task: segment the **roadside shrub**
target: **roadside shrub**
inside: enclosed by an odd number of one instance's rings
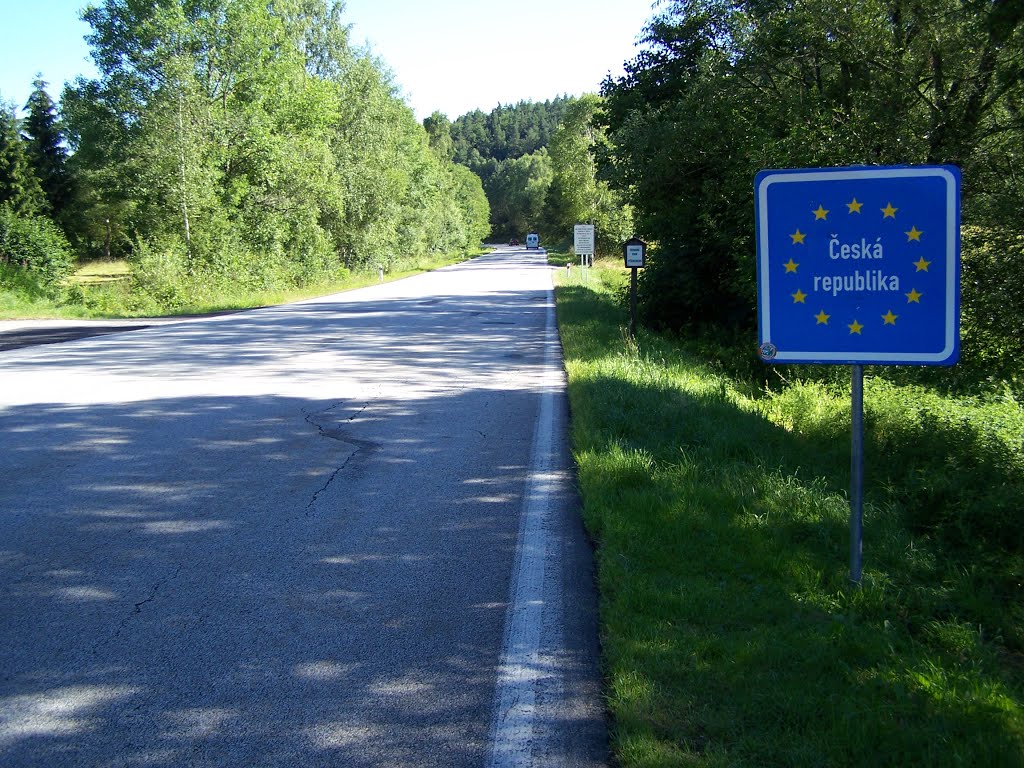
[[[131,257],[133,278],[140,291],[154,299],[158,305],[171,310],[180,308],[187,302],[186,289],[186,251],[183,243],[177,237],[169,237],[152,241],[140,240],[136,243]]]
[[[950,398],[921,387],[897,385],[878,377],[865,382],[865,478],[869,493],[879,494],[902,511],[907,524],[917,533],[936,537],[946,544],[959,549],[985,548],[993,552],[1024,553],[1024,532],[1017,522],[1024,500],[1024,412],[1013,399],[986,401]],[[770,394],[762,407],[766,415],[777,423],[824,446],[849,444],[850,402],[848,391],[816,382],[798,382],[779,393]]]
[[[964,226],[962,230],[963,263],[962,280],[962,312],[963,340],[962,359],[958,367],[975,379],[1006,382],[1016,394],[1024,394],[1024,379],[1021,354],[1024,349],[1024,293],[1020,289],[1024,276],[1024,233]]]
[[[982,402],[971,399],[955,399],[917,388],[896,386],[876,379],[866,394],[866,437],[876,480],[884,482],[915,531],[932,533],[958,549],[980,547],[992,552],[1024,553],[1024,533],[1018,520],[1024,497],[1024,413],[1014,400]]]
[[[60,293],[62,283],[71,274],[73,266],[72,250],[62,231],[49,218],[43,217],[22,216],[14,213],[9,207],[0,207],[0,262],[10,267],[24,271],[40,287],[42,294],[53,295]]]

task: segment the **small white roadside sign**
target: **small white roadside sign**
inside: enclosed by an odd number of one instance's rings
[[[574,227],[574,251],[577,256],[592,256],[595,254],[594,245],[594,225],[590,224],[576,224]]]

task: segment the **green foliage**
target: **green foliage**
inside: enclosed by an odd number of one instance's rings
[[[132,259],[132,276],[141,293],[154,299],[159,306],[172,310],[180,310],[189,300],[188,292],[187,253],[182,243],[174,237],[151,241],[140,241],[133,250]]]
[[[741,329],[752,335],[755,288],[752,179],[759,169],[871,164],[956,163],[966,183],[963,209],[965,274],[970,274],[963,293],[966,358],[977,361],[1003,359],[994,374],[1007,375],[1008,359],[1021,359],[1019,314],[1006,313],[1002,327],[988,320],[998,299],[986,294],[997,280],[1013,281],[1012,266],[1001,279],[985,268],[1005,241],[1012,248],[1023,230],[1018,213],[1024,206],[1021,101],[1024,96],[1024,6],[1016,2],[959,3],[948,0],[850,4],[832,0],[798,0],[785,6],[753,0],[676,0],[664,4],[647,31],[648,48],[629,64],[625,78],[605,82],[606,118],[611,144],[601,173],[635,205],[638,233],[652,243],[651,266],[641,277],[641,307],[648,325],[697,335],[709,327]]]
[[[595,226],[597,255],[619,255],[622,243],[633,234],[632,207],[624,203],[623,195],[611,189],[606,181],[597,177],[596,156],[608,154],[610,147],[605,130],[595,121],[602,105],[602,98],[592,94],[587,94],[567,105],[562,122],[552,137],[549,150],[553,168],[553,179],[548,194],[542,230],[549,241],[558,242],[572,236],[574,224],[592,222]]]
[[[66,87],[62,95],[61,108],[69,144],[73,151],[68,160],[69,173],[75,181],[72,187],[72,200],[63,216],[67,234],[82,260],[124,258],[131,250],[134,224],[140,207],[136,185],[125,183],[124,171],[127,167],[131,143],[128,127],[121,120],[115,103],[110,103],[99,82],[79,79],[73,86]]]
[[[453,177],[454,193],[458,201],[458,208],[464,216],[464,224],[467,234],[467,241],[472,244],[484,243],[491,231],[490,216],[490,205],[479,176],[463,166],[453,165],[451,171]]]
[[[491,220],[494,233],[501,238],[517,236],[521,239],[528,231],[535,231],[541,228],[547,196],[553,177],[553,171],[547,150],[543,148],[533,153],[514,158],[501,163],[495,173],[485,184],[491,209]]]
[[[45,201],[43,191],[33,170],[21,132],[22,126],[14,108],[0,101],[0,206],[5,206],[22,215],[32,215],[43,212]]]
[[[71,272],[73,259],[70,247],[61,230],[47,217],[18,215],[10,206],[0,206],[0,264],[21,271],[46,295],[55,295],[59,293],[63,282]]]
[[[956,399],[916,387],[896,385],[881,379],[869,379],[866,386],[865,405],[867,473],[873,484],[885,489],[885,502],[901,513],[914,533],[939,537],[946,546],[961,551],[1024,553],[1024,534],[1015,522],[1024,499],[1024,411],[1014,400],[984,401]],[[849,440],[849,388],[831,388],[816,382],[795,382],[767,400],[765,414],[795,433],[823,444]]]
[[[642,330],[634,343],[621,333],[625,318],[615,299],[624,274],[597,269],[556,289],[573,416],[572,435],[587,526],[597,541],[603,651],[615,757],[622,766],[735,766],[1020,765],[1024,749],[1024,603],[1020,587],[1024,566],[1015,521],[1024,489],[1024,417],[1013,401],[953,399],[871,378],[867,382],[864,582],[859,589],[848,585],[849,388],[797,382],[770,393],[756,391],[705,364],[680,343]]]
[[[497,238],[523,237],[526,232],[544,229],[545,200],[554,177],[546,149],[571,100],[567,97],[541,103],[523,102],[513,106],[499,106],[486,115],[477,110],[457,118],[450,128],[454,151],[454,160],[470,169],[482,179],[491,211],[491,228]]]
[[[1006,382],[1017,396],[1024,396],[1024,371],[1021,367],[1020,355],[1024,347],[1024,293],[1020,290],[1024,282],[1024,231],[1011,226],[988,228],[967,226],[962,228],[962,322],[964,339],[959,373],[965,378],[977,381]]]
[[[79,185],[67,219],[70,235],[84,257],[130,257],[137,266],[139,288],[170,307],[193,302],[217,286],[259,290],[333,282],[351,269],[376,268],[474,247],[481,232],[479,197],[440,147],[432,151],[428,135],[398,96],[384,65],[368,52],[350,47],[342,3],[329,0],[229,1],[162,0],[151,4],[106,0],[87,8],[82,17],[93,27],[89,39],[101,77],[94,81],[80,80],[63,94],[63,114],[73,155],[68,162]]]
[[[450,161],[453,159],[455,150],[451,130],[451,123],[444,114],[436,111],[422,122],[427,133],[431,150],[442,160]]]
[[[37,78],[33,83],[34,88],[26,106],[28,113],[23,125],[27,146],[27,156],[31,167],[41,186],[46,202],[46,210],[49,215],[59,221],[71,198],[71,180],[67,167],[67,151],[64,143],[65,139],[56,112],[56,108],[46,90],[46,82]]]
[[[534,153],[548,145],[554,132],[562,120],[566,107],[572,101],[568,96],[542,102],[521,102],[514,105],[498,106],[488,114],[475,110],[457,118],[451,127],[456,162],[471,168],[487,182],[489,176],[488,169],[493,169],[489,161],[501,162]]]
[[[449,128],[443,115],[434,114],[426,122],[434,143],[447,150],[446,136],[451,135],[455,160],[469,168],[481,177],[490,207],[492,231],[498,239],[523,238],[528,231],[542,232],[546,241],[557,243],[571,237],[573,224],[594,220],[598,234],[598,250],[606,254],[617,250],[622,241],[632,234],[631,209],[624,203],[621,195],[611,190],[606,182],[597,180],[594,154],[608,149],[605,134],[594,119],[602,101],[595,95],[579,98],[561,98],[542,103],[525,102],[511,107],[498,107],[488,115],[478,110],[458,118]]]

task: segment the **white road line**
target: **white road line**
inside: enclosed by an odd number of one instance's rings
[[[545,595],[545,567],[549,554],[550,518],[559,476],[555,470],[552,450],[556,398],[561,388],[561,369],[556,367],[557,337],[555,333],[553,297],[546,313],[545,348],[539,411],[532,446],[529,483],[526,490],[510,592],[502,656],[498,674],[487,764],[488,768],[517,768],[531,765],[532,750],[536,739],[537,691],[544,678],[552,675],[551,666],[541,655],[541,628],[545,605],[561,605],[561,584],[556,578],[547,582],[548,594]]]

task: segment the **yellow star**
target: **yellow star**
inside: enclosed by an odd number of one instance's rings
[[[849,324],[848,327],[850,330],[850,335],[855,334],[862,335],[861,332],[864,326],[855,319],[852,324]]]
[[[818,210],[813,211],[815,216],[815,220],[823,220],[827,219],[827,215],[829,212],[829,210],[823,208],[823,206],[819,204]]]
[[[787,273],[796,273],[799,264],[793,261],[792,257],[787,263],[783,264]]]
[[[887,203],[886,208],[880,209],[883,213],[883,218],[895,218],[895,214],[898,209],[893,207],[891,203]]]
[[[920,298],[924,295],[916,291],[916,289],[912,289],[910,293],[905,294],[908,299],[908,303],[920,303]]]
[[[898,316],[892,313],[891,308],[887,313],[887,314],[882,316],[885,325],[895,325]]]
[[[804,244],[804,240],[806,236],[806,233],[801,233],[798,228],[794,234],[789,235],[792,240],[792,244]]]
[[[794,303],[804,303],[807,295],[803,293],[800,289],[795,293],[790,295],[794,298]]]
[[[912,226],[912,230],[905,232],[908,238],[908,242],[913,241],[920,242],[920,237],[923,233],[917,230],[916,226]]]
[[[863,203],[856,201],[858,200],[854,197],[852,201],[846,204],[848,208],[848,213],[860,213]]]
[[[830,319],[831,315],[826,314],[822,309],[817,315],[815,315],[816,320],[816,324],[821,324],[828,325],[828,320]]]
[[[916,262],[914,262],[915,267],[917,268],[916,271],[928,271],[928,267],[931,262],[927,261],[922,257]]]

